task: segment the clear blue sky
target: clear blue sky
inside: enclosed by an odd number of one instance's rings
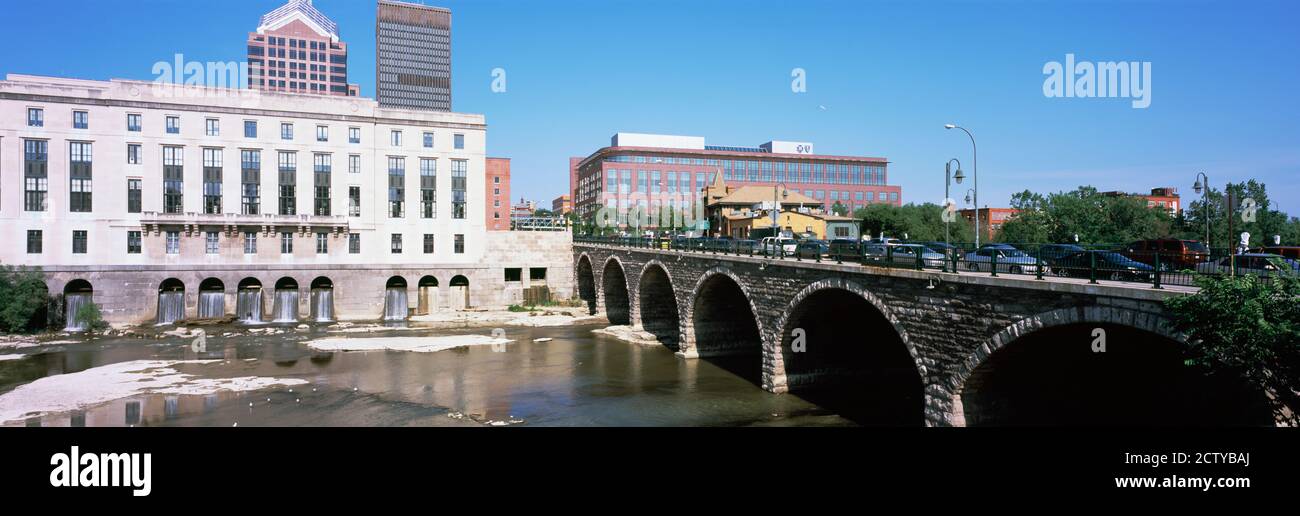
[[[753,146],[771,139],[813,141],[818,153],[881,156],[891,160],[890,178],[908,202],[940,202],[943,196],[942,166],[948,158],[960,158],[970,173],[970,144],[963,134],[941,128],[948,121],[969,127],[978,138],[982,205],[1003,206],[1015,190],[1058,191],[1089,183],[1103,190],[1143,191],[1155,186],[1177,186],[1188,199],[1196,170],[1206,170],[1215,184],[1252,178],[1264,181],[1281,209],[1300,216],[1300,104],[1296,2],[953,2],[601,1],[433,1],[453,10],[453,109],[487,115],[489,155],[513,158],[514,195],[545,202],[567,191],[567,157],[591,154],[616,131],[703,135],[712,144]],[[196,61],[243,60],[246,33],[282,0],[64,0],[55,4],[24,2],[8,4],[0,24],[0,72],[96,78],[152,79],[151,64],[179,52]],[[1066,52],[1088,61],[1151,61],[1151,107],[1133,110],[1126,99],[1046,99],[1042,92],[1044,63],[1064,60]],[[374,2],[369,0],[316,0],[316,6],[339,23],[350,48],[350,77],[368,97],[374,93]],[[791,93],[791,69],[807,70],[807,93]],[[491,92],[492,69],[507,70],[507,93]]]

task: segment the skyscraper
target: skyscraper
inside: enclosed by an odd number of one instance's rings
[[[337,24],[313,7],[312,0],[289,0],[286,4],[262,16],[256,31],[248,34],[249,88],[270,91],[346,96],[357,96],[360,88],[347,82],[347,45],[340,40]]]
[[[377,100],[381,106],[442,111],[451,111],[451,37],[451,12],[447,9],[390,0],[378,0],[376,36]]]

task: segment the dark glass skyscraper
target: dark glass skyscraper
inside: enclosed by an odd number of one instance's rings
[[[377,99],[381,106],[442,111],[451,111],[451,62],[450,40],[451,13],[448,9],[388,0],[380,0],[378,4],[376,33]]]

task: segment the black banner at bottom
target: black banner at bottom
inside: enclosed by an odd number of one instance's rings
[[[508,429],[342,428],[21,428],[0,432],[5,458],[0,480],[11,504],[30,500],[89,500],[105,504],[185,500],[216,493],[215,504],[236,502],[229,497],[266,489],[355,495],[382,494],[392,503],[437,493],[539,494],[563,490],[698,482],[710,489],[761,489],[762,479],[814,490],[824,498],[855,497],[868,493],[888,497],[949,487],[1013,494],[1028,491],[1093,495],[1153,496],[1192,499],[1209,496],[1250,496],[1289,489],[1294,486],[1298,436],[1290,429],[918,429],[520,428]]]

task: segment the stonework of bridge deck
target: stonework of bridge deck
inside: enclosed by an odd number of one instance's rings
[[[761,388],[777,394],[850,378],[867,378],[875,390],[896,391],[912,401],[895,402],[892,409],[917,412],[905,419],[931,426],[964,426],[976,405],[961,398],[974,372],[993,367],[989,357],[1021,338],[1054,328],[1086,347],[1092,326],[1133,332],[1133,341],[1185,342],[1184,337],[1173,332],[1162,300],[1187,292],[1128,286],[1037,280],[1030,276],[999,276],[881,268],[849,264],[819,263],[594,244],[574,243],[575,290],[591,305],[605,310],[613,323],[645,328],[685,359],[761,354]],[[790,349],[796,327],[805,332],[807,355]],[[979,398],[984,401],[1000,382],[979,380]],[[1069,369],[1069,364],[1043,364],[1045,368]],[[995,420],[990,412],[979,421]],[[843,366],[850,362],[860,364],[856,369]]]

